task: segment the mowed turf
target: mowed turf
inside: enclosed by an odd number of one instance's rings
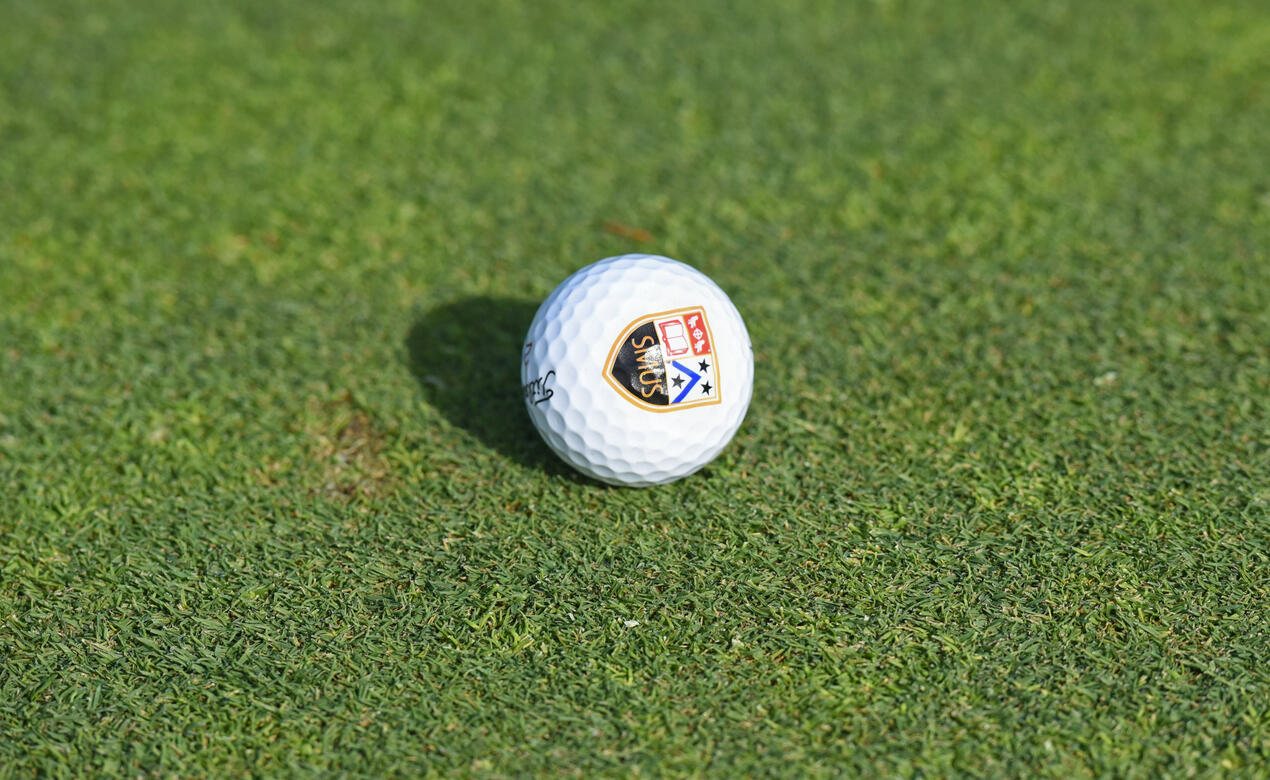
[[[184,776],[281,773],[522,775],[973,774],[1055,776],[1266,773],[1270,739],[1270,7],[1258,2],[990,2],[280,3],[57,0],[0,7],[0,778],[92,774]],[[673,255],[712,275],[746,315],[757,359],[754,404],[734,443],[704,472],[675,485],[634,492],[574,476],[540,442],[521,409],[516,356],[540,298],[582,264],[633,250]]]

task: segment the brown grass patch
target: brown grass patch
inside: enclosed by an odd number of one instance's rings
[[[384,453],[388,440],[377,427],[372,416],[357,403],[351,392],[347,390],[333,400],[310,399],[307,432],[312,440],[311,457],[320,468],[322,482],[319,492],[346,500],[373,498],[387,493],[395,481],[396,475]]]

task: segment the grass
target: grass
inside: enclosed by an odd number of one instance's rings
[[[360,4],[53,0],[0,7],[0,610],[0,776],[458,773],[476,775],[1262,775],[1270,754],[1270,11],[1261,2],[829,2]],[[670,487],[631,492],[576,477],[541,444],[521,411],[515,356],[537,301],[577,266],[625,251],[654,251],[691,262],[720,282],[747,318],[757,354],[756,400],[735,442],[704,473]]]

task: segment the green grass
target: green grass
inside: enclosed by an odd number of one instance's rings
[[[283,773],[541,775],[949,774],[1072,776],[1266,774],[1270,725],[1270,7],[1258,2],[663,2],[287,3],[57,0],[0,5],[0,778],[108,773],[131,777]],[[577,478],[540,443],[521,410],[515,356],[537,301],[576,267],[623,251],[657,251],[692,263],[720,282],[747,318],[756,353],[755,403],[735,442],[702,474],[665,488],[620,491]],[[644,243],[605,230],[608,220],[649,231]]]

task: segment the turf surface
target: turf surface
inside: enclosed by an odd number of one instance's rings
[[[1270,747],[1270,7],[1258,2],[979,2],[289,3],[50,0],[0,8],[0,775],[213,775],[273,772],[539,774],[1036,774],[1049,776],[1264,773]],[[575,478],[538,440],[519,407],[515,355],[536,303],[572,269],[627,250],[671,254],[713,275],[747,316],[758,360],[755,403],[733,446],[701,475],[667,488],[626,492]]]

